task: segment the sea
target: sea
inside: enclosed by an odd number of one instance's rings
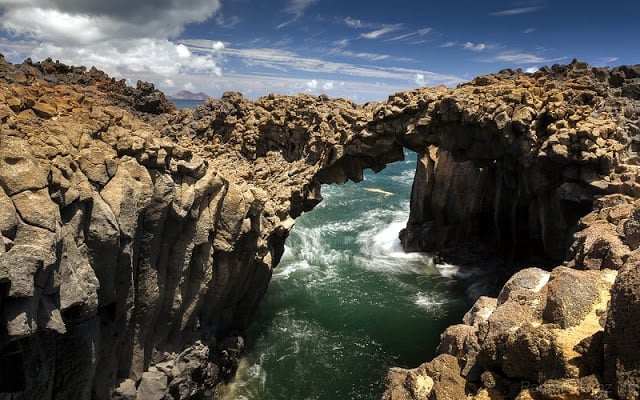
[[[222,398],[226,400],[292,400],[379,399],[384,390],[384,379],[390,366],[413,368],[434,357],[440,334],[449,325],[459,323],[474,299],[469,289],[481,282],[481,271],[461,270],[455,266],[446,264],[436,265],[429,254],[403,252],[398,236],[408,219],[410,192],[416,165],[416,154],[406,151],[405,160],[391,164],[378,175],[366,170],[363,182],[322,186],[323,201],[311,211],[300,215],[287,240],[284,256],[275,270],[267,293],[247,334],[245,352],[234,380],[224,387]]]

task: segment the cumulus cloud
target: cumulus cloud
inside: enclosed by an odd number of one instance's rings
[[[12,1],[2,0],[0,4],[3,14],[0,23],[0,28],[15,35],[31,37],[56,44],[85,44],[110,39],[135,37],[165,39],[180,34],[187,23],[202,22],[211,17],[220,7],[219,0],[184,0],[179,2],[172,0],[140,0],[136,1],[124,0],[36,0]]]
[[[220,51],[224,49],[225,47],[224,43],[220,41],[217,41],[212,44],[213,51]]]
[[[70,64],[90,66],[94,65],[114,76],[130,76],[138,78],[143,76],[147,79],[162,81],[179,74],[192,73],[212,74],[220,76],[222,71],[218,64],[216,52],[196,54],[183,44],[175,44],[167,40],[145,39],[134,39],[127,42],[125,48],[120,41],[107,41],[102,43],[80,47],[65,47],[44,43],[32,50],[33,57],[37,59],[51,58],[58,59]]]
[[[527,68],[526,67],[525,72],[530,73],[534,73],[538,71],[539,69],[540,68],[536,66],[532,66]]]
[[[219,76],[222,72],[219,65],[220,51],[224,49],[223,42],[214,42],[211,48],[206,51],[193,52],[185,45],[172,42],[171,38],[180,33],[186,24],[204,21],[212,16],[220,7],[219,0],[142,0],[138,1],[122,0],[0,0],[0,29],[14,36],[12,42],[29,42],[33,45],[20,54],[38,59],[51,58],[70,64],[90,66],[94,65],[113,76],[154,81],[165,87],[176,87],[176,77],[183,74],[203,74]]]
[[[376,30],[361,34],[361,37],[367,39],[376,39],[387,34],[398,30],[402,28],[402,24],[395,24],[391,25],[385,25],[381,28]]]
[[[307,89],[311,90],[316,89],[317,89],[318,85],[318,81],[316,79],[312,79],[314,80],[309,81],[306,83]]]
[[[414,82],[419,86],[424,86],[425,84],[426,83],[424,74],[419,73],[415,75],[415,77]]]
[[[466,42],[462,45],[464,49],[476,52],[480,52],[486,49],[486,45],[483,43],[479,43],[475,44],[471,42]]]
[[[324,83],[323,82],[322,88],[323,90],[328,91],[334,89],[334,82],[332,81],[328,81]]]

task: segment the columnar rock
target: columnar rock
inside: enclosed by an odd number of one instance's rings
[[[12,65],[0,59],[0,345],[0,374],[0,398],[198,398],[212,394],[218,382],[232,376],[244,344],[242,336],[265,292],[295,218],[321,201],[320,184],[361,180],[364,168],[377,170],[403,157],[403,146],[421,153],[412,192],[411,217],[402,239],[408,249],[439,251],[446,258],[462,248],[508,259],[537,260],[522,249],[538,248],[544,259],[562,260],[568,248],[573,257],[566,265],[594,271],[528,269],[512,279],[495,302],[484,297],[462,323],[445,331],[438,358],[409,373],[395,369],[391,396],[456,398],[471,391],[477,396],[516,392],[515,381],[535,385],[518,389],[524,396],[575,390],[587,393],[602,384],[602,324],[615,269],[624,270],[635,258],[640,239],[637,231],[638,161],[638,68],[594,69],[577,62],[529,74],[511,70],[480,78],[456,88],[424,88],[391,95],[386,102],[361,105],[324,96],[268,96],[252,101],[230,92],[193,110],[176,111],[152,85],[140,82],[133,89],[95,69],[72,68],[50,60]],[[618,362],[603,361],[621,397],[634,381],[635,364],[625,359],[623,333],[635,329],[624,310],[608,313],[605,345]],[[627,299],[628,286],[621,280],[611,304]]]

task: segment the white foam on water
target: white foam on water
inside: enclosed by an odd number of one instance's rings
[[[460,267],[450,264],[446,263],[442,263],[444,264],[436,264],[436,268],[441,276],[449,278],[455,278],[459,272],[460,271]]]
[[[415,174],[415,170],[409,169],[404,171],[399,175],[397,176],[395,180],[400,183],[409,186],[413,183],[414,178]]]
[[[432,312],[440,310],[443,306],[447,304],[447,301],[444,299],[438,298],[431,294],[427,294],[422,292],[418,292],[415,296],[414,300],[414,304],[423,309],[427,311]]]
[[[249,393],[252,392],[250,386],[258,386],[264,389],[267,379],[267,373],[261,365],[265,354],[261,354],[259,363],[255,363],[250,365],[247,357],[240,358],[237,372],[229,383],[223,384],[218,390],[220,395],[220,399],[225,400],[249,400],[254,397]]]
[[[377,209],[365,216],[360,221],[361,232],[356,239],[363,256],[357,258],[359,266],[366,269],[401,274],[419,274],[432,263],[432,257],[422,253],[406,253],[403,249],[399,237],[400,231],[405,227],[408,216],[407,208],[401,210]]]

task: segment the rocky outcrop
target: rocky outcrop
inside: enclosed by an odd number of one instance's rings
[[[519,265],[536,264],[536,259],[520,252],[527,248],[542,249],[551,260],[565,264],[549,271],[535,268],[524,269],[509,279],[496,299],[482,297],[464,318],[463,324],[450,327],[442,335],[437,358],[413,370],[391,369],[384,399],[472,398],[477,399],[569,399],[604,398],[635,399],[638,395],[638,357],[631,342],[638,335],[634,315],[638,286],[633,283],[638,263],[638,226],[637,128],[640,106],[631,88],[640,74],[638,68],[590,69],[584,64],[575,62],[568,66],[555,66],[532,75],[541,85],[527,86],[516,73],[503,75],[476,78],[466,87],[484,100],[491,92],[477,86],[498,88],[523,99],[504,115],[497,109],[482,122],[482,117],[494,106],[474,108],[474,96],[454,100],[459,113],[459,133],[440,132],[420,158],[413,188],[411,218],[403,238],[408,247],[446,251],[461,244],[481,254],[507,245],[517,253],[507,252],[501,260]],[[491,103],[503,108],[510,107],[504,96],[491,97]],[[504,132],[490,139],[484,126]],[[487,166],[485,154],[497,158]],[[513,147],[523,137],[528,144]],[[481,246],[464,243],[469,238]],[[544,87],[542,98],[534,94]]]
[[[595,210],[580,220],[570,249],[568,261],[549,272],[535,267],[518,271],[504,286],[496,299],[481,297],[463,319],[463,324],[451,326],[442,334],[438,359],[448,359],[447,367],[433,367],[435,360],[412,370],[394,369],[390,371],[385,399],[426,399],[445,398],[439,391],[449,392],[456,390],[464,397],[478,399],[497,399],[504,398],[531,399],[604,398],[635,399],[638,395],[638,355],[633,344],[638,337],[637,310],[638,282],[638,243],[633,229],[640,214],[640,202],[632,197],[616,194],[601,197],[594,202]],[[457,366],[455,379],[440,380],[441,368],[449,374],[452,366]],[[424,381],[434,381],[431,390],[416,394]]]
[[[243,343],[242,336],[283,253],[285,239],[297,216],[321,202],[320,184],[362,180],[363,169],[381,170],[388,163],[403,158],[403,146],[421,153],[412,194],[411,218],[402,239],[408,249],[439,251],[444,258],[457,254],[488,254],[498,260],[528,260],[542,266],[570,251],[575,257],[566,265],[586,270],[562,268],[549,273],[539,269],[524,270],[507,284],[497,300],[481,298],[462,324],[445,331],[438,358],[412,372],[394,370],[390,398],[453,398],[515,392],[514,382],[530,382],[522,396],[561,391],[590,391],[612,378],[619,397],[633,395],[636,366],[625,350],[627,334],[636,332],[628,310],[606,311],[610,286],[615,286],[611,304],[633,303],[633,279],[624,274],[637,250],[635,199],[640,183],[636,178],[637,68],[592,69],[580,62],[531,74],[509,71],[482,77],[455,89],[425,88],[392,95],[386,102],[357,105],[348,100],[302,95],[291,97],[272,95],[251,101],[231,92],[194,110],[176,111],[152,85],[140,82],[134,90],[94,69],[68,67],[50,60],[13,66],[0,61],[0,284],[0,393],[0,398],[200,398],[214,392],[217,383],[233,374]],[[540,253],[524,254],[524,248],[541,249]],[[612,350],[603,361],[602,349]]]
[[[640,194],[640,185],[636,182],[637,152],[635,133],[639,117],[637,100],[625,96],[610,81],[620,72],[589,68],[585,63],[575,62],[567,66],[556,66],[530,75],[508,71],[492,76],[480,77],[444,96],[435,105],[420,109],[418,123],[409,127],[410,137],[420,138],[424,143],[418,164],[412,195],[411,217],[402,239],[406,247],[413,250],[439,251],[455,256],[466,242],[476,250],[479,242],[490,249],[503,248],[504,260],[526,265],[534,255],[544,253],[556,262],[564,260],[577,219],[591,211],[593,199],[607,193],[619,193],[635,196]],[[635,80],[638,70],[629,71],[624,87]]]
[[[242,335],[266,289],[273,269],[284,252],[284,242],[296,216],[320,202],[320,183],[361,179],[364,167],[382,168],[385,163],[402,158],[402,146],[394,135],[363,133],[366,113],[350,101],[311,97],[270,97],[254,103],[233,92],[194,111],[172,111],[151,85],[141,83],[133,90],[95,70],[85,71],[49,61],[14,66],[0,60],[0,120],[0,268],[0,393],[0,398],[86,399],[127,398],[202,398],[210,395],[220,381],[233,375],[243,343]]]

